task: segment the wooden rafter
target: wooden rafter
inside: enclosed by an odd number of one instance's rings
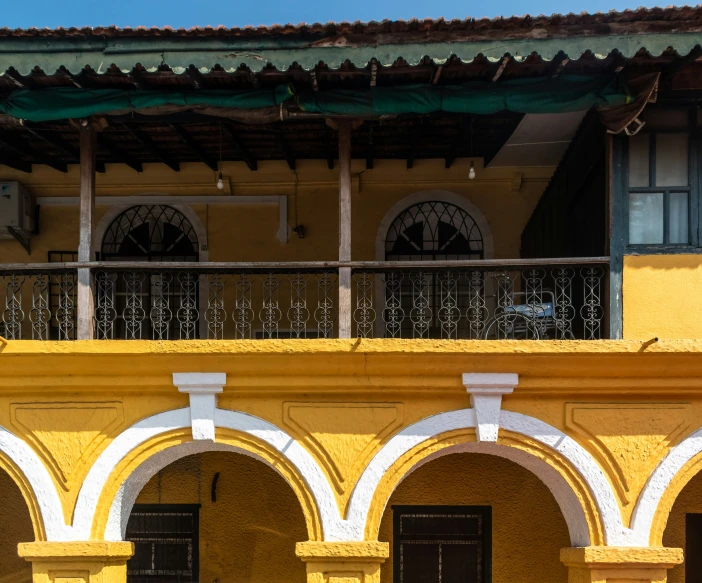
[[[22,156],[26,156],[33,160],[37,160],[33,163],[43,164],[62,172],[67,172],[67,164],[58,162],[48,159],[40,158],[35,150],[28,146],[24,140],[20,140],[7,134],[0,136],[0,144],[16,152]]]
[[[135,128],[125,124],[128,129],[138,142],[156,158],[173,170],[177,172],[181,169],[178,161],[174,159],[159,146],[154,141],[147,133],[142,130]]]
[[[281,131],[276,131],[275,134],[276,141],[283,157],[286,161],[288,165],[291,170],[296,170],[296,163],[295,159],[287,145],[285,139]]]
[[[218,164],[216,160],[205,152],[184,127],[172,124],[168,125],[181,139],[200,159],[204,163],[211,169],[214,171],[218,171]]]
[[[222,128],[229,138],[235,149],[251,171],[257,171],[257,161],[248,148],[243,143],[232,126],[226,123],[222,124]]]
[[[99,146],[108,151],[111,156],[119,163],[123,163],[138,172],[143,172],[143,167],[142,163],[132,159],[129,155],[122,151],[108,138],[102,133],[97,133],[97,142]]]

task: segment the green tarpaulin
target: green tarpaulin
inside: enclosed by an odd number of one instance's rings
[[[630,103],[633,98],[624,83],[613,77],[562,76],[557,78],[516,79],[493,83],[477,81],[456,85],[413,85],[394,87],[377,87],[364,90],[308,91],[297,93],[289,86],[280,86],[274,90],[239,91],[200,90],[192,91],[166,91],[59,88],[39,90],[19,90],[0,102],[0,113],[33,122],[86,117],[94,115],[134,112],[159,108],[188,109],[208,109],[251,110],[274,107],[286,103],[296,104],[302,112],[329,115],[375,116],[393,114],[424,114],[440,112],[488,114],[506,110],[522,113],[557,113],[588,109],[593,106],[610,107]]]

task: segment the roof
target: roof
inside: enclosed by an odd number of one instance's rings
[[[495,63],[507,55],[515,62],[523,62],[536,54],[547,62],[564,54],[573,61],[587,54],[603,61],[615,53],[625,58],[679,56],[687,55],[699,44],[702,31],[702,6],[575,15],[531,16],[491,19],[385,21],[381,22],[312,24],[240,28],[210,27],[189,29],[108,27],[55,29],[0,29],[0,71],[15,71],[24,77],[37,70],[50,75],[62,69],[74,74],[87,70],[99,76],[114,70],[127,74],[138,67],[147,72],[169,69],[174,75],[182,75],[192,68],[203,74],[218,70],[233,73],[241,69],[256,73],[269,69],[283,72],[293,68],[311,72],[319,67],[336,70],[349,65],[362,68],[375,64],[386,68],[400,61],[410,66],[427,61],[440,66],[456,59],[466,64],[480,58]]]

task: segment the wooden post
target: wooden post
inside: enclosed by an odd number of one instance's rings
[[[351,135],[352,121],[347,119],[338,121],[339,165],[340,169],[339,180],[339,261],[351,261]],[[350,267],[340,267],[339,272],[339,338],[351,338],[352,324],[351,283],[352,276]]]
[[[91,125],[80,130],[80,208],[78,262],[91,262],[93,240],[95,207],[96,143],[96,131]],[[77,309],[77,339],[82,340],[92,339],[94,335],[93,317],[94,313],[94,302],[91,272],[89,268],[78,268]]]

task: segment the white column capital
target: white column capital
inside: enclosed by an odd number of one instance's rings
[[[223,387],[226,383],[226,373],[173,373],[173,382],[180,392],[190,394],[190,409],[193,439],[215,441],[215,427],[214,420],[218,394],[223,392]]]
[[[478,441],[496,442],[498,437],[499,423],[502,395],[512,393],[519,380],[518,374],[512,373],[464,373],[462,378],[464,386],[470,395],[471,405],[475,411],[476,421],[476,430]]]

